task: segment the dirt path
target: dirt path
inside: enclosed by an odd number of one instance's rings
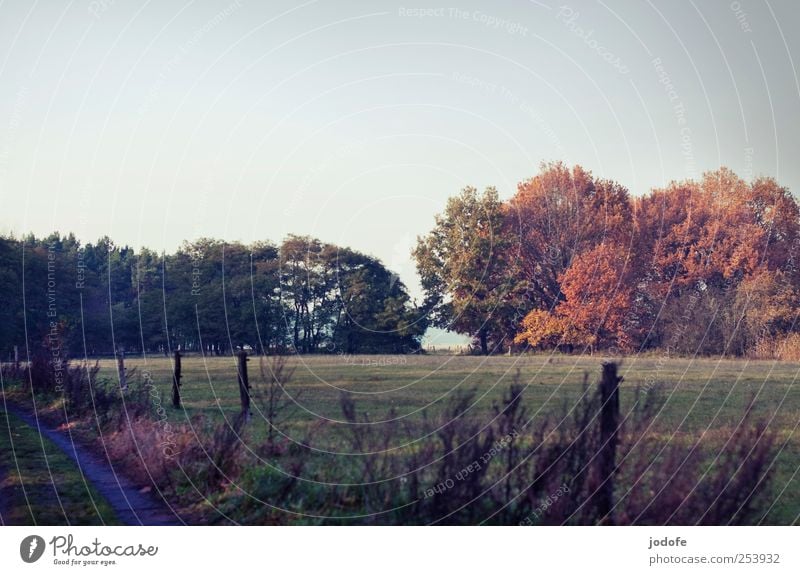
[[[68,432],[59,431],[49,428],[40,418],[38,426],[35,417],[6,402],[6,409],[35,430],[38,428],[42,434],[52,442],[78,466],[85,478],[107,501],[112,508],[118,520],[125,525],[181,525],[186,524],[168,504],[157,496],[142,492],[128,479],[115,471],[108,463],[74,442]]]

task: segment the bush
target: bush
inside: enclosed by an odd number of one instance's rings
[[[782,336],[761,338],[756,345],[751,354],[755,359],[765,359],[796,362],[800,362],[800,333],[792,333]]]

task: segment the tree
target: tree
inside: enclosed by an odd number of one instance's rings
[[[429,233],[420,238],[413,253],[426,299],[418,308],[405,287],[377,258],[305,236],[288,236],[279,246],[266,241],[247,245],[204,238],[185,243],[172,255],[120,246],[107,237],[83,245],[72,235],[0,237],[0,358],[10,358],[14,347],[43,341],[55,324],[63,348],[76,356],[114,353],[114,344],[130,353],[159,352],[177,348],[221,354],[239,346],[280,353],[291,347],[299,353],[403,353],[417,350],[429,323],[472,336],[484,354],[500,350],[514,342],[537,346],[640,347],[688,352],[749,354],[761,344],[787,340],[800,331],[795,315],[800,302],[800,208],[790,192],[768,177],[747,183],[725,168],[705,174],[700,181],[673,182],[631,201],[626,188],[610,180],[596,179],[583,168],[545,163],[537,176],[520,184],[513,198],[502,203],[493,187],[481,193],[470,187],[450,199]]]
[[[434,325],[476,337],[483,355],[490,352],[489,342],[493,342],[493,348],[501,346],[507,335],[504,320],[513,309],[512,299],[518,280],[506,258],[510,255],[508,236],[504,233],[506,213],[495,189],[489,187],[480,195],[475,188],[467,187],[459,195],[448,200],[444,213],[436,216],[434,229],[427,235],[419,238],[413,254],[426,296],[424,307]]]
[[[703,353],[724,353],[733,345],[741,353],[752,344],[752,334],[734,333],[744,312],[748,282],[765,272],[780,272],[790,285],[797,284],[797,270],[793,255],[798,245],[798,209],[794,197],[770,179],[759,179],[749,185],[726,168],[704,174],[700,182],[672,183],[664,190],[655,190],[637,202],[637,246],[641,252],[654,254],[649,265],[643,265],[641,299],[650,301],[647,321],[652,331],[651,346],[669,346],[684,345]],[[677,320],[690,312],[694,315]],[[702,328],[699,333],[694,333],[697,326]]]
[[[544,342],[550,345],[563,344],[588,347],[590,351],[598,347],[614,346],[623,349],[630,349],[634,340],[627,324],[628,315],[633,306],[631,278],[627,255],[620,246],[609,243],[602,243],[592,249],[576,256],[565,273],[560,276],[560,286],[565,299],[559,303],[554,311],[534,310],[523,320],[523,330],[517,337],[518,341],[535,346]]]
[[[510,229],[518,249],[517,259],[534,307],[552,310],[562,299],[559,279],[569,266],[573,258],[603,242],[611,242],[626,246],[630,245],[633,229],[629,192],[622,186],[610,180],[595,180],[591,174],[578,165],[570,169],[560,163],[542,164],[539,175],[519,184],[516,195],[509,202]]]
[[[743,355],[751,351],[763,340],[777,341],[784,335],[796,328],[800,303],[800,295],[797,284],[792,284],[790,274],[781,270],[771,271],[765,267],[746,278],[737,286],[730,305],[725,314],[725,338],[727,351],[736,355]]]
[[[427,329],[427,321],[422,312],[412,305],[404,284],[378,260],[350,250],[340,250],[337,259],[337,271],[340,308],[333,332],[332,339],[337,349],[350,353],[408,353],[419,349],[421,339]]]
[[[342,340],[346,331],[354,352],[410,352],[418,349],[427,324],[411,301],[405,286],[377,259],[314,239],[290,236],[280,248],[266,241],[247,245],[204,238],[182,244],[176,253],[160,255],[144,248],[137,254],[129,247],[117,247],[108,237],[82,247],[72,235],[53,234],[41,240],[29,235],[22,240],[0,237],[0,287],[5,289],[0,305],[0,351],[6,359],[17,344],[24,353],[26,327],[29,342],[44,340],[55,320],[62,344],[76,355],[109,354],[122,347],[129,353],[177,349],[220,354],[241,346],[263,351],[283,352],[293,338],[297,350],[310,353],[328,351],[327,344]]]

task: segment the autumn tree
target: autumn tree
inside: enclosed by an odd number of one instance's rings
[[[726,352],[741,356],[754,348],[763,340],[777,340],[794,329],[800,308],[800,295],[796,286],[791,283],[790,274],[781,270],[769,271],[766,266],[757,273],[747,277],[737,286],[730,303],[724,314],[724,332]]]
[[[574,257],[591,249],[603,242],[611,242],[626,246],[631,242],[633,225],[628,191],[622,186],[610,180],[595,180],[591,173],[578,166],[570,169],[560,162],[542,165],[538,175],[519,184],[516,195],[510,200],[508,210],[510,239],[532,304],[541,309],[552,309],[562,300],[560,279],[569,266]]]
[[[559,278],[560,288],[564,298],[556,307],[554,311],[534,310],[523,320],[523,330],[516,339],[534,346],[544,342],[552,345],[557,340],[558,344],[583,347],[593,350],[598,347],[614,346],[623,349],[631,349],[634,339],[629,320],[633,305],[632,275],[629,265],[629,256],[624,248],[610,242],[604,242],[587,251],[576,256],[567,270]]]
[[[674,182],[639,199],[636,204],[637,249],[653,256],[643,269],[639,284],[640,298],[650,302],[649,317],[644,323],[650,325],[651,345],[664,347],[683,346],[685,351],[704,353],[742,353],[753,344],[753,315],[757,311],[746,302],[750,296],[762,294],[765,282],[783,278],[785,285],[796,286],[797,271],[793,255],[798,243],[798,207],[792,195],[769,179],[758,179],[749,185],[726,168],[704,174],[700,182]],[[792,297],[784,292],[780,297]]]

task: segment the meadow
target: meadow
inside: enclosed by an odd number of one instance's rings
[[[407,455],[423,434],[434,435],[448,407],[460,397],[469,397],[465,411],[481,430],[498,423],[498,408],[512,383],[523,386],[522,403],[526,409],[523,425],[526,429],[554,415],[556,425],[572,416],[576,406],[594,390],[605,356],[538,355],[481,357],[430,354],[409,356],[295,356],[286,358],[286,369],[293,371],[285,383],[286,407],[273,418],[279,441],[292,447],[312,445],[319,463],[303,470],[318,483],[342,484],[364,482],[358,462],[359,456],[371,450]],[[797,363],[714,358],[684,359],[657,355],[624,358],[620,364],[620,411],[624,418],[636,407],[654,398],[659,405],[646,429],[647,440],[688,452],[699,446],[715,466],[724,448],[735,448],[736,434],[749,408],[751,420],[762,422],[776,437],[777,455],[770,465],[774,476],[764,523],[792,523],[800,513],[800,433],[800,388],[796,383],[800,367]],[[126,358],[126,369],[136,368],[137,378],[152,380],[150,399],[171,424],[192,426],[198,421],[233,422],[240,411],[235,359],[228,357],[203,357],[187,355],[183,358],[182,409],[170,406],[171,360],[163,357],[142,359]],[[252,416],[240,438],[250,453],[259,454],[248,464],[259,467],[281,460],[264,456],[257,446],[262,445],[268,429],[265,402],[257,399],[269,379],[272,358],[251,357],[248,366],[253,395]],[[100,378],[116,379],[116,364],[110,360],[101,360]],[[356,417],[345,418],[343,410],[348,398],[354,401]],[[354,443],[350,437],[355,426],[365,430],[366,438]],[[342,461],[353,462],[345,465],[347,478],[342,476]]]
[[[490,417],[492,403],[498,401],[518,372],[519,382],[525,386],[524,398],[532,414],[543,414],[583,396],[584,377],[595,384],[606,356],[530,355],[514,357],[433,355],[399,356],[289,356],[286,366],[294,372],[285,389],[294,400],[294,425],[321,420],[334,424],[343,422],[340,406],[342,393],[354,398],[360,411],[368,412],[377,425],[389,409],[397,410],[396,418],[413,420],[425,412],[436,413],[446,401],[460,390],[477,390],[477,400],[471,410],[474,415]],[[751,400],[755,398],[754,414],[766,416],[789,433],[800,417],[800,363],[735,359],[689,359],[653,357],[627,357],[620,364],[622,408],[634,399],[638,387],[640,394],[656,390],[664,397],[664,408],[657,418],[659,426],[677,433],[697,433],[736,423]],[[238,412],[240,405],[235,358],[184,356],[182,362],[182,410],[166,409],[170,421],[179,422],[199,413],[217,417]],[[127,369],[135,368],[140,376],[147,372],[168,407],[170,395],[172,360],[164,357],[128,358],[124,361]],[[116,379],[116,362],[101,359],[99,377]],[[259,386],[259,357],[251,357],[247,367],[252,386]],[[264,367],[269,375],[269,357]],[[252,410],[258,415],[255,402]]]
[[[0,516],[4,524],[60,525],[71,524],[83,525],[118,524],[107,501],[86,480],[74,463],[51,442],[21,420],[0,408],[0,453],[4,454],[0,464],[4,473],[0,474]]]

